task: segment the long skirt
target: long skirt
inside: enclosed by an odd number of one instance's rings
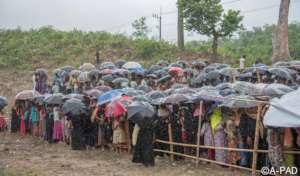
[[[46,119],[46,131],[45,140],[46,140],[50,143],[52,142],[53,130],[54,125],[54,121],[52,117],[49,118],[48,116]]]
[[[217,130],[214,135],[214,142],[216,147],[226,147],[226,136],[224,131],[223,128],[221,128]],[[215,160],[221,162],[226,163],[227,161],[227,152],[223,150],[216,150],[215,153]]]
[[[105,139],[105,131],[104,127],[105,129],[104,125],[100,124],[98,126],[98,144],[99,146],[103,146],[107,144],[106,140]]]
[[[54,141],[63,141],[64,137],[63,129],[62,124],[63,123],[59,120],[57,120],[54,122],[54,126],[53,133],[52,137]]]
[[[154,166],[154,160],[153,143],[153,130],[149,129],[140,129],[138,136],[137,142],[136,146],[134,146],[132,163],[133,162],[136,163],[142,163],[146,166]]]
[[[20,122],[20,133],[19,131],[20,135],[21,136],[23,136],[21,137],[25,136],[26,129],[25,120],[21,119]]]
[[[19,131],[20,125],[20,120],[18,116],[17,115],[16,111],[14,110],[12,110],[11,125],[11,132],[13,133],[17,133],[18,129]]]
[[[81,150],[85,149],[85,144],[84,131],[82,127],[83,126],[73,124],[73,128],[71,132],[71,148],[74,150]]]

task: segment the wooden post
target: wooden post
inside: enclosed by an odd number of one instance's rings
[[[252,176],[255,176],[256,174],[257,158],[257,153],[258,155],[257,149],[258,151],[259,136],[259,132],[260,122],[261,116],[262,106],[260,103],[258,106],[256,121],[255,136],[254,142],[254,146],[252,165]]]
[[[199,165],[200,149],[199,144],[200,146],[201,132],[201,124],[203,109],[203,101],[200,101],[199,110],[200,114],[199,112],[198,122],[197,137],[197,141],[196,156],[197,158],[196,163],[196,167],[200,166]]]
[[[171,116],[169,116],[168,128],[168,132],[169,142],[173,142],[172,128],[171,123]],[[173,152],[174,151],[174,147],[173,144],[170,144],[170,152]],[[171,157],[171,161],[174,161],[174,154],[171,153],[170,155]]]

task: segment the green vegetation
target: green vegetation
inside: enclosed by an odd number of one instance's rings
[[[246,61],[248,65],[252,65],[257,59],[261,59],[263,63],[271,64],[272,48],[272,33],[275,27],[274,25],[266,25],[262,27],[256,27],[252,29],[254,30],[248,31],[242,31],[238,33],[238,35],[231,39],[227,38],[220,41],[219,53],[225,62],[232,64],[236,64],[238,59],[243,55],[246,55],[247,57]],[[291,55],[295,59],[300,59],[300,23],[293,23],[289,25],[289,48]],[[186,46],[187,50],[191,52],[197,51],[204,52],[210,51],[211,41],[203,42],[192,41],[187,43]]]
[[[132,35],[134,36],[132,37],[139,38],[147,38],[147,36],[149,32],[148,26],[146,24],[146,17],[142,17],[136,20],[132,23],[132,28],[133,26],[134,31]]]
[[[122,58],[129,60],[137,60],[146,65],[152,64],[160,59],[174,59],[181,57],[188,59],[200,58],[200,56],[209,57],[211,52],[211,41],[195,41],[186,43],[186,51],[182,53],[178,51],[175,45],[167,42],[160,42],[148,39],[134,39],[118,34],[112,34],[104,32],[85,32],[74,30],[69,32],[56,30],[50,27],[44,27],[34,30],[23,31],[19,29],[8,30],[0,29],[0,68],[16,68],[13,70],[22,71],[31,70],[38,67],[43,67],[51,69],[67,64],[77,66],[85,62],[94,62],[96,49],[100,49],[102,58],[114,60]],[[232,39],[224,39],[220,41],[219,52],[222,62],[234,64],[242,54],[247,56],[247,65],[252,64],[257,58],[261,58],[264,63],[271,63],[272,45],[271,37],[274,26],[265,26],[263,27],[255,28],[251,31],[242,31]],[[289,46],[292,57],[300,59],[300,23],[295,23],[289,25]]]
[[[38,67],[54,68],[66,64],[78,66],[85,62],[94,62],[95,53],[98,48],[101,52],[101,58],[103,59],[114,60],[122,58],[127,59],[149,61],[150,59],[157,60],[163,57],[173,57],[176,52],[176,46],[166,42],[159,42],[147,39],[133,39],[120,34],[112,34],[105,32],[84,32],[76,30],[70,31],[58,31],[49,26],[34,30],[24,31],[18,29],[8,30],[0,29],[0,68],[9,67],[14,67],[20,69],[32,69]]]

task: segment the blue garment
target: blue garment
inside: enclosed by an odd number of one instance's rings
[[[30,115],[30,119],[31,123],[36,123],[38,120],[38,111],[36,107],[34,106],[32,107],[31,108]]]
[[[249,161],[250,157],[249,152],[240,152],[240,158],[241,158],[239,162],[240,167],[241,166],[248,167],[250,163]],[[246,145],[242,143],[239,143],[238,147],[241,149],[247,149]]]

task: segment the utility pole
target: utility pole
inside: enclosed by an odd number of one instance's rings
[[[178,47],[182,52],[184,49],[184,33],[183,18],[183,13],[182,9],[180,5],[180,1],[182,0],[177,0],[178,15],[177,28],[177,43]]]
[[[160,7],[160,13],[159,14],[155,14],[151,15],[154,16],[152,17],[158,20],[159,22],[159,27],[158,25],[159,31],[159,41],[163,40],[162,39],[162,11]]]

